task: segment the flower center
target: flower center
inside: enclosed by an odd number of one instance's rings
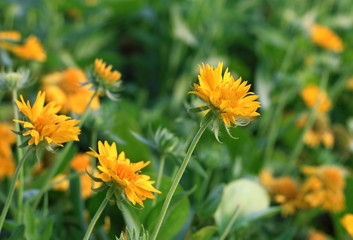
[[[52,117],[48,116],[39,116],[35,122],[33,124],[35,130],[41,133],[43,131],[44,127],[53,126],[55,126],[59,124],[53,120],[52,119],[53,115]],[[56,131],[56,128],[53,128],[53,130],[49,132],[50,133],[45,135],[50,136]]]
[[[136,179],[137,175],[132,169],[130,165],[126,164],[120,164],[122,163],[118,164],[115,170],[115,174],[121,179],[125,179],[129,181],[130,182],[135,179]]]

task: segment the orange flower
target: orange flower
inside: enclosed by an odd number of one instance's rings
[[[318,101],[318,106],[317,108],[320,113],[324,113],[331,109],[331,102],[329,98],[327,96],[326,92],[322,91],[320,91],[319,87],[315,85],[310,85],[308,86],[302,90],[301,95],[306,105],[311,108],[315,106],[317,101]]]
[[[312,229],[312,231],[311,229],[308,237],[307,240],[328,240],[328,238],[324,232],[323,234],[323,232]]]
[[[0,171],[0,180],[2,180],[5,176],[10,177],[14,174],[16,168],[16,164],[13,158],[11,146],[16,141],[15,134],[9,129],[11,128],[9,124],[0,123],[0,166],[1,164]]]
[[[34,36],[29,36],[25,41],[24,45],[13,45],[9,50],[19,57],[24,59],[27,60],[36,60],[42,62],[46,60],[46,53],[45,53],[41,44],[38,38]]]
[[[258,96],[249,91],[251,85],[247,85],[247,81],[242,82],[240,77],[236,82],[232,75],[226,70],[222,77],[222,71],[223,63],[219,63],[217,67],[214,69],[208,65],[199,66],[200,70],[200,74],[198,75],[199,85],[195,83],[194,85],[195,91],[188,92],[196,95],[208,103],[217,111],[227,127],[230,127],[232,123],[236,125],[241,125],[245,122],[248,122],[249,118],[255,117],[261,115],[255,111],[260,107],[260,103],[256,100]]]
[[[100,140],[98,143],[98,153],[91,148],[92,152],[87,152],[91,155],[98,158],[100,164],[98,167],[101,173],[98,177],[105,182],[110,182],[114,184],[118,189],[122,189],[127,197],[134,205],[137,203],[143,207],[144,206],[142,201],[147,198],[154,199],[155,197],[151,192],[162,193],[152,186],[155,181],[151,181],[149,176],[145,175],[139,174],[140,170],[149,164],[151,162],[145,162],[131,163],[129,159],[125,157],[125,153],[121,152],[118,156],[117,151],[116,144],[114,143],[110,146],[107,141],[103,144]]]
[[[101,59],[95,59],[94,66],[95,71],[97,75],[107,83],[113,83],[118,81],[121,77],[121,73],[118,71],[111,71],[112,67],[112,65],[106,66],[106,63]]]
[[[50,101],[55,101],[57,104],[62,106],[61,112],[65,114],[69,111],[73,112],[77,114],[82,114],[89,102],[93,94],[90,90],[91,84],[83,86],[82,84],[86,84],[87,82],[86,76],[84,72],[77,68],[69,68],[62,72],[53,73],[48,75],[43,78],[43,88],[46,92],[47,100]],[[99,109],[99,99],[97,95],[93,100],[90,106],[91,109]]]
[[[343,44],[340,38],[330,29],[324,26],[318,24],[314,24],[312,28],[312,34],[311,36],[314,43],[324,48],[337,52],[341,52],[343,49]]]
[[[15,41],[19,41],[21,38],[21,34],[17,31],[0,31],[0,41],[5,40]]]
[[[79,122],[79,120],[73,120],[69,117],[64,115],[55,115],[60,110],[61,106],[55,106],[55,102],[51,102],[44,106],[45,94],[39,91],[37,98],[32,108],[28,100],[26,104],[21,94],[21,101],[15,100],[19,110],[30,120],[28,121],[13,120],[23,124],[26,131],[23,135],[26,136],[32,136],[27,144],[31,145],[33,144],[38,145],[40,142],[45,141],[49,144],[53,143],[59,146],[64,146],[61,144],[70,141],[79,141],[78,136],[80,133],[80,129],[76,126]]]

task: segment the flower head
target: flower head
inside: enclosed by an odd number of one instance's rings
[[[343,192],[345,184],[345,181],[342,170],[340,168],[333,166],[327,166],[326,165],[319,167],[313,167],[305,166],[301,169],[304,174],[308,176],[308,178],[301,188],[299,196],[300,202],[299,207],[304,208],[311,208],[320,206],[324,209],[330,211],[339,211],[344,209],[345,201],[345,197]]]
[[[318,86],[314,85],[310,85],[308,86],[302,90],[301,95],[305,103],[308,107],[313,108],[317,103],[317,108],[320,113],[324,113],[331,109],[331,102],[326,93],[326,92],[320,90]],[[319,101],[318,102],[318,103],[315,102]]]
[[[145,162],[131,163],[129,159],[125,157],[125,153],[121,152],[118,156],[117,151],[116,144],[109,145],[105,140],[104,145],[100,140],[98,143],[98,153],[91,148],[92,152],[87,152],[91,155],[98,158],[100,164],[98,168],[101,172],[98,177],[104,182],[110,182],[120,190],[123,190],[126,196],[134,205],[137,203],[143,207],[143,201],[147,198],[153,199],[155,198],[152,192],[161,193],[151,185],[155,182],[151,181],[149,176],[145,175],[139,174],[140,170],[149,164],[151,162]]]
[[[214,69],[208,65],[199,66],[200,70],[200,74],[198,74],[199,84],[194,84],[195,90],[190,92],[198,96],[209,104],[211,109],[217,111],[227,127],[230,127],[232,123],[236,125],[240,125],[245,122],[247,122],[253,117],[260,116],[256,111],[260,107],[260,103],[256,100],[258,96],[249,91],[251,85],[247,85],[247,81],[243,82],[240,77],[236,82],[232,75],[226,70],[222,77],[222,71],[223,63],[219,63],[217,67]]]
[[[57,106],[55,102],[51,102],[44,106],[45,96],[44,92],[39,91],[35,102],[31,108],[29,101],[25,102],[21,94],[21,101],[16,100],[16,103],[19,108],[19,111],[23,113],[27,117],[29,121],[25,121],[15,120],[14,121],[24,124],[25,131],[22,136],[31,136],[28,143],[30,145],[34,144],[38,145],[39,143],[44,141],[49,144],[53,143],[62,147],[62,143],[75,140],[75,141],[79,141],[78,136],[80,133],[80,129],[76,126],[79,122],[79,120],[74,120],[67,116],[63,115],[57,115],[61,107]]]
[[[29,70],[21,69],[20,69],[16,71],[15,72],[11,70],[7,72],[3,71],[0,72],[0,89],[3,90],[17,90],[25,86],[29,81]]]
[[[117,82],[121,77],[121,73],[118,71],[111,71],[112,67],[112,65],[106,66],[106,63],[101,59],[95,59],[94,66],[95,73],[102,79],[108,83],[110,83]]]
[[[343,44],[340,38],[330,29],[324,26],[318,24],[314,24],[312,28],[312,33],[311,38],[314,43],[324,48],[337,52],[341,52],[343,49]]]
[[[343,218],[341,219],[341,223],[343,226],[347,231],[350,235],[352,238],[353,236],[353,214],[345,214]]]
[[[61,112],[66,114],[69,111],[79,114],[83,113],[93,94],[90,90],[90,85],[82,85],[88,83],[86,77],[85,73],[81,70],[77,68],[69,68],[63,72],[59,72],[53,73],[48,75],[43,78],[43,88],[46,93],[46,97],[48,101],[53,101],[57,102],[57,104],[62,106]],[[95,110],[99,108],[99,100],[98,96],[95,96],[90,106],[90,108]]]

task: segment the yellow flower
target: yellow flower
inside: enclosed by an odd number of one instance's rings
[[[77,68],[69,68],[62,72],[53,73],[48,75],[43,78],[43,89],[46,93],[46,97],[48,101],[53,101],[57,102],[57,104],[62,106],[61,112],[65,114],[69,111],[79,114],[83,113],[93,94],[93,92],[89,90],[91,86],[91,84],[83,86],[87,81],[85,73],[81,70]],[[99,99],[97,95],[93,100],[90,106],[91,109],[99,109]]]
[[[340,38],[330,29],[324,26],[318,24],[314,24],[312,28],[312,32],[311,39],[314,43],[324,48],[337,52],[341,52],[343,49],[343,44]]]
[[[11,146],[16,140],[15,135],[12,131],[11,133],[10,127],[8,124],[0,123],[0,167],[1,165],[0,172],[0,180],[2,180],[5,176],[10,177],[14,174],[16,168],[16,164],[13,158]]]
[[[347,82],[347,86],[348,90],[351,90],[352,92],[353,88],[353,75],[352,78],[351,76]]]
[[[260,103],[255,100],[259,97],[250,91],[249,93],[250,85],[247,85],[247,81],[243,82],[240,77],[236,82],[227,68],[222,78],[222,71],[223,63],[219,63],[217,67],[214,69],[207,64],[205,68],[204,64],[200,67],[200,74],[198,75],[199,85],[195,83],[194,85],[195,91],[188,92],[195,94],[208,103],[219,113],[226,126],[230,127],[232,123],[238,125],[243,123],[251,118],[260,115],[255,111],[260,107]]]
[[[305,208],[319,207],[320,206],[324,209],[330,211],[340,211],[344,209],[345,203],[345,197],[343,192],[345,184],[345,181],[342,170],[340,168],[333,166],[327,166],[326,165],[319,167],[312,167],[306,166],[302,167],[301,171],[310,178],[306,181],[303,185],[300,190],[300,207]]]
[[[36,60],[42,62],[46,60],[46,53],[45,53],[41,44],[38,38],[34,36],[29,36],[25,41],[24,45],[13,45],[8,49],[12,52],[19,57],[26,60]]]
[[[326,92],[322,91],[320,91],[319,87],[315,85],[310,85],[308,86],[302,90],[301,95],[306,105],[311,108],[315,106],[317,100],[318,101],[318,106],[317,108],[320,113],[324,113],[331,109],[331,102],[329,98],[327,96]]]
[[[106,63],[101,59],[95,59],[94,66],[95,73],[102,79],[106,82],[108,83],[112,83],[116,82],[121,79],[121,74],[120,72],[115,70],[115,71],[112,72],[111,69],[112,69],[112,65],[106,66]]]
[[[65,179],[66,175],[64,174],[59,174],[51,180],[51,183],[59,182],[53,186],[53,189],[59,191],[64,191],[64,192],[68,191],[69,187],[70,184],[68,179]]]
[[[273,177],[271,172],[264,170],[262,170],[259,176],[261,184],[265,187],[270,194],[274,202],[281,204],[283,209],[282,213],[285,215],[294,213],[296,208],[296,200],[299,190],[296,182],[292,178],[287,176],[276,178]]]
[[[15,41],[19,41],[21,38],[21,34],[17,31],[0,31],[0,41],[5,40]]]
[[[311,229],[308,237],[307,240],[328,240],[328,238],[324,232],[323,234],[323,232],[312,229],[312,231]]]
[[[48,144],[53,143],[60,146],[63,146],[62,143],[75,140],[75,141],[79,141],[78,136],[80,133],[80,129],[76,126],[79,122],[79,120],[73,120],[69,117],[64,115],[57,115],[57,114],[61,107],[57,106],[55,102],[51,102],[44,106],[45,96],[44,92],[39,91],[35,102],[31,108],[29,101],[25,102],[21,94],[21,101],[16,100],[16,103],[19,108],[19,111],[23,113],[30,121],[13,120],[24,124],[24,127],[27,131],[22,135],[27,136],[32,136],[28,143],[30,145],[34,144],[36,145],[45,140]]]
[[[353,214],[345,214],[343,218],[341,219],[341,223],[343,226],[347,231],[350,235],[352,238],[353,236]]]
[[[77,153],[70,163],[71,167],[78,172],[83,172],[87,170],[89,173],[91,170],[91,160],[89,155],[81,153]],[[90,177],[86,174],[82,174],[80,177],[81,187],[81,193],[84,199],[88,198],[92,195],[92,184],[94,185],[93,187],[97,189],[99,183],[94,183]]]
[[[105,140],[104,145],[100,140],[98,143],[98,153],[91,148],[92,152],[87,152],[91,155],[98,158],[100,164],[98,167],[101,173],[98,177],[105,182],[113,182],[119,189],[124,190],[126,196],[134,205],[137,203],[143,207],[143,201],[147,198],[153,199],[155,198],[152,192],[161,193],[151,185],[155,182],[151,181],[149,176],[145,175],[139,174],[140,170],[149,164],[151,162],[145,162],[131,163],[129,159],[125,157],[125,153],[121,152],[118,156],[117,151],[116,144],[114,143],[110,146]]]

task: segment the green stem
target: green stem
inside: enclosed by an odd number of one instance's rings
[[[0,234],[4,223],[6,215],[10,206],[15,189],[17,180],[19,176],[21,168],[22,168],[25,161],[31,151],[31,147],[28,147],[25,153],[21,159],[17,167],[11,182],[10,189],[6,202],[1,214],[0,219]]]
[[[272,156],[274,149],[277,137],[278,137],[279,124],[280,124],[283,114],[282,115],[285,106],[288,101],[290,97],[292,92],[283,91],[280,97],[279,102],[274,112],[273,119],[273,121],[271,122],[268,139],[268,142],[266,146],[264,157],[264,162],[265,164],[269,164],[269,162]]]
[[[107,204],[110,200],[112,195],[113,195],[113,189],[109,189],[105,198],[101,204],[99,208],[96,212],[88,227],[85,235],[83,239],[84,240],[88,240],[97,221]]]
[[[23,178],[24,180],[24,175],[23,168],[20,169],[19,178],[18,194],[17,207],[17,213],[16,220],[17,224],[19,224],[21,220],[22,216],[23,200],[23,189],[24,183]],[[13,103],[12,101],[14,114],[14,119],[19,119],[19,114],[16,103],[17,97],[17,91],[16,89],[12,91],[12,97]],[[18,160],[22,159],[23,153],[22,149],[19,147],[21,143],[21,136],[17,134],[16,135],[16,143]],[[20,132],[20,125],[18,122],[14,122],[16,132]]]
[[[321,98],[317,97],[315,104],[312,108],[309,115],[308,119],[299,139],[295,147],[290,156],[289,162],[293,164],[297,162],[298,157],[302,150],[304,146],[304,137],[307,132],[311,129],[314,123],[315,119],[317,115],[317,109],[321,101]],[[328,71],[324,72],[320,86],[320,92],[325,90],[326,88],[329,76]]]
[[[84,113],[82,115],[80,120],[81,120],[79,124],[78,125],[79,128],[81,128],[87,117],[89,112],[90,106],[93,100],[97,94],[98,93],[98,89],[96,89],[91,98],[85,109]]]
[[[61,165],[62,162],[66,157],[70,150],[73,143],[73,141],[72,141],[68,143],[67,143],[62,152],[49,170],[44,180],[44,184],[41,188],[39,194],[36,196],[35,201],[33,206],[35,210],[36,209],[44,193],[49,189],[48,185],[50,185],[50,180],[56,175],[58,170]],[[94,98],[97,95],[98,91],[97,89],[92,96],[89,102],[86,107],[81,119],[80,123],[78,125],[79,128],[81,128],[88,114],[90,106]]]
[[[237,216],[238,216],[239,204],[234,211],[233,215],[228,224],[226,227],[226,228],[223,233],[219,239],[220,240],[224,240],[230,231],[235,221]]]
[[[203,123],[198,131],[195,136],[191,144],[181,165],[175,177],[168,193],[165,200],[159,216],[156,222],[153,232],[151,236],[151,240],[155,240],[157,236],[165,216],[172,198],[176,189],[185,170],[193,152],[197,144],[203,133],[206,129],[212,119],[212,117],[211,117]]]
[[[159,189],[161,181],[163,174],[165,162],[165,154],[162,154],[161,157],[159,169],[157,178],[156,183],[156,189]],[[158,195],[157,193],[154,200],[153,198],[152,207],[154,207],[155,206],[157,202]]]
[[[93,150],[97,151],[97,138],[98,132],[96,128],[94,126],[91,133],[91,143],[90,145]],[[97,161],[95,157],[91,156],[91,168],[94,169],[96,168],[96,165]]]

